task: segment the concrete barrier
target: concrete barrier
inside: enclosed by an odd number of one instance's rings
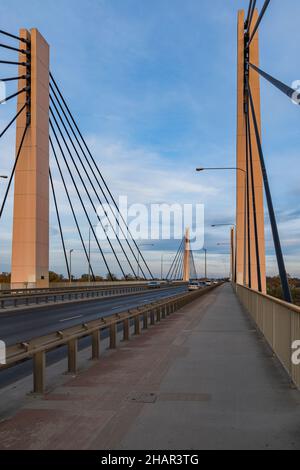
[[[297,364],[297,358],[300,358],[300,307],[293,305],[270,296],[265,295],[240,285],[233,286],[241,302],[248,311],[265,337],[268,343],[292,379],[296,386],[300,389],[300,364]]]

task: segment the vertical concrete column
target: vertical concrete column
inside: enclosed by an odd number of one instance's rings
[[[262,292],[266,294],[266,270],[265,247],[264,205],[264,190],[262,173],[253,120],[250,112],[250,131],[252,147],[253,165],[254,190],[256,206],[256,214],[258,234],[258,241],[259,261],[262,286]],[[257,259],[255,245],[254,216],[254,208],[251,204],[250,217],[251,228],[250,232],[251,260],[251,270],[252,276],[251,285],[252,289],[258,290]],[[259,128],[261,134],[261,114],[260,91],[260,80],[259,76],[254,70],[250,69],[249,79]],[[250,62],[259,67],[259,36],[257,32],[250,46]],[[252,30],[258,19],[258,11],[256,10],[253,17]],[[252,190],[250,187],[250,194],[252,200]]]
[[[236,244],[236,273],[237,283],[242,285],[246,283],[254,289],[258,289],[258,279],[257,262],[252,184],[252,174],[250,165],[247,166],[246,151],[246,130],[245,107],[246,100],[245,87],[245,46],[244,35],[245,31],[244,27],[245,17],[244,11],[239,11],[238,16],[238,66],[237,89],[237,167],[247,172],[247,179],[243,171],[237,171],[237,213],[236,217],[237,221]],[[258,234],[259,262],[259,270],[261,274],[262,288],[262,292],[266,292],[265,238],[264,229],[264,209],[263,182],[258,151],[252,117],[250,120],[250,131],[253,162],[254,196],[255,197]],[[259,75],[250,69],[250,84],[256,111],[259,127],[261,126],[260,92]],[[250,47],[250,61],[259,67],[259,41],[257,33]],[[246,183],[248,178],[249,198],[249,221],[250,225],[248,226],[248,218],[245,205],[246,197]],[[255,10],[252,22],[252,30],[259,16],[257,10]],[[249,279],[249,274],[248,257],[251,261],[251,279]],[[251,250],[249,258],[248,253],[249,245]],[[248,230],[250,234],[250,239],[248,239]]]
[[[245,47],[244,34],[245,12],[242,10],[238,12],[238,36],[237,40],[238,44],[237,52],[238,56],[237,67],[237,167],[245,171],[247,170],[246,159],[246,138],[245,103],[245,84],[244,80],[245,62]],[[246,181],[245,174],[241,171],[237,171],[237,193],[236,224],[237,228],[236,237],[236,271],[237,283],[243,285],[245,272],[244,265],[247,261],[245,250],[245,241],[246,213],[245,209],[246,191]]]
[[[184,270],[183,281],[185,282],[189,282],[190,278],[190,232],[189,228],[186,229],[185,240],[184,260]]]
[[[12,288],[35,287],[48,287],[49,283],[49,47],[45,40],[35,28],[30,33],[26,30],[20,30],[20,36],[31,40],[31,90],[30,94],[31,100],[31,116],[30,123],[19,159],[15,176],[14,203],[12,254]],[[16,133],[16,147],[18,151],[26,124],[26,116],[23,112],[17,120]],[[25,93],[18,96],[18,110],[24,105]],[[24,80],[19,80],[19,89],[24,87]],[[24,75],[24,67],[20,66],[19,74]],[[24,54],[20,54],[20,61],[25,62]],[[21,49],[25,48],[22,42]]]

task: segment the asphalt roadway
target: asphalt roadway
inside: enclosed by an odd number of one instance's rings
[[[109,298],[60,304],[49,305],[32,309],[19,309],[12,313],[0,313],[0,340],[4,341],[7,346],[28,341],[34,338],[52,333],[56,331],[60,331],[77,325],[98,319],[151,303],[164,298],[170,298],[181,293],[187,292],[187,286],[181,286],[142,292],[139,294],[130,294],[120,297]],[[0,372],[0,389],[31,374],[32,372],[32,365],[30,360],[14,367]],[[47,354],[47,365],[51,365],[66,357],[66,348],[63,347]],[[82,350],[90,345],[90,338],[84,338],[79,343],[79,349]]]

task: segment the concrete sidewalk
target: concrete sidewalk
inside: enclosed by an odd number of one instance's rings
[[[256,330],[247,313],[243,310],[229,285],[225,285],[185,308],[116,351],[110,352],[106,358],[41,399],[28,398],[25,406],[12,418],[0,423],[0,449],[144,449],[151,450],[168,449],[172,450],[211,449],[300,449],[300,392],[292,389],[288,377]]]

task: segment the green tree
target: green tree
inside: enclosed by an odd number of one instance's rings
[[[11,281],[11,274],[9,273],[1,273],[0,276],[0,283],[5,284],[9,284]]]
[[[49,282],[52,283],[56,283],[63,282],[64,280],[64,276],[60,274],[58,274],[52,271],[50,271],[49,274]]]
[[[111,281],[118,281],[118,277],[114,274],[111,274],[110,276],[109,272],[106,277],[106,280]]]

